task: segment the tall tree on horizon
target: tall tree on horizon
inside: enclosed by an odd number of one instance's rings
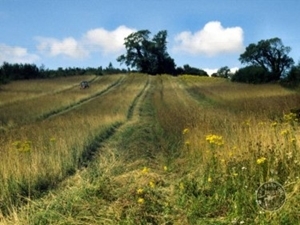
[[[131,34],[125,38],[125,42],[126,54],[121,55],[117,59],[118,62],[123,63],[132,68],[135,68],[139,71],[143,73],[154,74],[164,74],[162,73],[174,74],[176,65],[174,61],[167,52],[167,40],[166,42],[167,34],[167,30],[159,31],[150,41],[149,36],[151,32],[148,30],[141,30]]]
[[[247,47],[245,53],[241,54],[239,60],[243,63],[262,67],[267,73],[268,71],[270,75],[269,79],[270,81],[275,80],[279,80],[285,71],[293,66],[294,62],[292,58],[288,56],[288,54],[292,48],[284,46],[280,38],[273,38],[259,41],[257,44],[251,44]]]

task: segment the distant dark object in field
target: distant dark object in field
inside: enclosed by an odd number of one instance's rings
[[[89,83],[86,81],[82,81],[80,84],[80,88],[82,89],[89,88]]]

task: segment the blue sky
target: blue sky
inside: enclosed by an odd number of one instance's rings
[[[133,32],[147,28],[153,35],[162,30],[168,30],[168,52],[178,66],[186,64],[212,72],[223,66],[227,66],[233,70],[242,66],[238,59],[240,55],[250,43],[256,43],[261,40],[276,37],[280,37],[284,45],[292,48],[290,55],[297,64],[300,59],[300,15],[300,0],[175,0],[0,0],[0,62],[21,63],[33,63],[39,66],[43,64],[47,68],[55,69],[59,67],[107,67],[110,61],[116,67],[120,66],[116,59],[120,55],[125,53],[123,42],[124,38]]]

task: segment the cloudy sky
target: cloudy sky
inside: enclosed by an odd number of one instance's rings
[[[290,55],[297,63],[300,59],[300,0],[177,0],[0,0],[0,63],[6,62],[13,63],[33,63],[39,66],[43,64],[47,68],[55,69],[59,67],[107,67],[110,62],[116,67],[121,67],[115,59],[120,55],[125,53],[124,38],[133,32],[147,28],[153,35],[162,30],[168,30],[168,51],[178,67],[185,64],[206,70],[210,73],[225,65],[231,68],[237,68],[242,66],[238,59],[248,45],[266,39],[280,37],[284,45],[292,48]]]

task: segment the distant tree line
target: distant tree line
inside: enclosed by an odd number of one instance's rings
[[[150,39],[151,32],[147,30],[141,30],[131,34],[123,40],[127,52],[116,59],[122,64],[126,63],[127,69],[120,69],[113,67],[112,63],[109,63],[108,67],[89,68],[64,68],[60,67],[55,70],[45,69],[45,66],[38,67],[33,64],[10,64],[6,62],[0,67],[0,83],[6,83],[12,80],[59,77],[63,76],[84,75],[95,74],[93,75],[114,74],[131,72],[136,72],[145,73],[153,75],[162,74],[178,75],[187,74],[199,76],[209,76],[204,70],[190,66],[186,64],[182,67],[177,67],[174,60],[167,52],[167,30],[160,31]],[[239,61],[246,66],[241,68],[234,73],[230,71],[229,67],[225,66],[220,68],[216,73],[212,74],[212,77],[230,78],[231,81],[257,84],[271,82],[281,82],[281,84],[288,86],[295,86],[300,84],[300,62],[295,67],[293,58],[287,56],[292,49],[283,45],[281,39],[277,38],[270,38],[272,39],[262,40],[256,44],[252,43],[246,49],[244,53],[239,56]]]
[[[300,63],[296,66],[294,66],[294,60],[290,57],[288,55],[292,48],[283,45],[281,39],[277,38],[270,38],[272,39],[262,40],[256,44],[252,43],[247,47],[245,52],[241,54],[239,59],[241,63],[247,65],[234,73],[231,73],[229,68],[226,66],[220,68],[216,73],[212,74],[213,77],[218,77],[229,78],[233,81],[238,82],[253,83],[253,84],[279,81],[285,85],[298,85],[300,82]],[[182,67],[177,67],[174,61],[167,52],[166,42],[167,36],[167,30],[160,31],[150,39],[150,31],[146,30],[141,30],[131,34],[125,38],[125,42],[126,54],[121,55],[117,59],[121,64],[124,63],[130,68],[134,68],[139,72],[151,74],[161,74],[165,73],[174,75],[189,74],[194,75],[207,76],[207,73],[203,70],[191,67],[187,64]]]
[[[16,63],[12,64],[5,62],[0,66],[0,84],[4,84],[9,82],[13,80],[34,79],[41,78],[46,78],[65,77],[79,75],[93,75],[116,74],[129,72],[125,69],[113,68],[112,62],[109,66],[103,69],[101,66],[97,68],[88,67],[88,68],[71,67],[65,68],[60,67],[56,69],[46,69],[44,65],[38,67],[34,64],[20,64]]]
[[[121,69],[113,67],[112,63],[109,63],[109,66],[103,69],[102,66],[95,68],[89,67],[85,68],[73,67],[64,68],[60,67],[56,69],[45,69],[44,65],[38,67],[34,64],[17,64],[19,63],[12,64],[5,62],[0,67],[0,84],[5,84],[11,81],[16,80],[49,78],[74,76],[78,75],[82,76],[87,75],[98,75],[121,74],[141,72],[137,70]],[[189,66],[188,63],[182,67],[176,67],[174,70],[172,75],[178,75],[187,74],[201,76],[208,76],[207,72],[201,69]]]

